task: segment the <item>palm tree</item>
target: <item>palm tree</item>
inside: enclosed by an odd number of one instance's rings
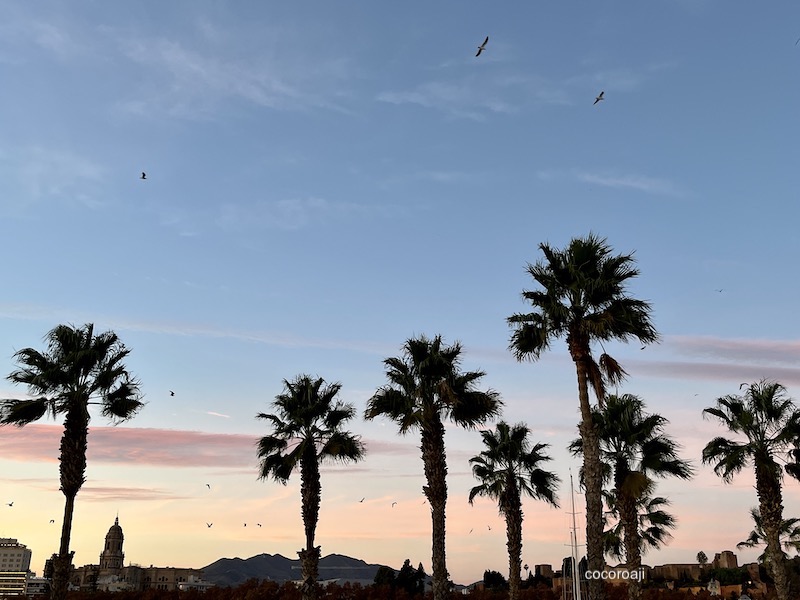
[[[606,466],[605,478],[612,481],[613,493],[609,497],[611,510],[618,515],[623,534],[626,562],[629,572],[638,571],[641,567],[642,533],[639,526],[638,510],[644,498],[650,496],[654,486],[653,479],[671,476],[687,479],[692,476],[692,469],[688,463],[677,456],[677,443],[664,433],[664,428],[668,421],[658,414],[645,414],[642,400],[631,394],[607,396],[603,408],[593,410],[593,420],[600,444],[601,458]],[[628,587],[630,600],[637,600],[641,594],[641,581],[631,578]],[[583,447],[583,441],[577,438],[570,447],[574,454],[579,454]]]
[[[790,591],[788,577],[780,540],[780,533],[783,522],[782,485],[783,471],[800,480],[800,466],[796,461],[800,444],[800,413],[791,398],[787,397],[785,388],[780,383],[763,380],[747,386],[743,395],[728,395],[717,399],[716,405],[703,411],[704,416],[716,417],[730,432],[739,435],[739,439],[714,438],[703,448],[702,459],[705,464],[713,464],[715,473],[729,484],[735,475],[752,464],[755,474],[757,495],[766,545],[767,568],[774,581],[778,600],[788,600]],[[780,462],[786,463],[782,469]]]
[[[364,418],[371,419],[384,414],[397,422],[401,435],[413,430],[419,430],[421,435],[421,448],[426,484],[423,488],[432,515],[432,578],[434,600],[446,600],[448,593],[448,579],[445,550],[445,512],[447,497],[446,477],[447,473],[443,420],[448,418],[460,426],[470,428],[482,424],[499,413],[502,404],[497,393],[491,390],[483,392],[476,389],[476,384],[484,375],[482,371],[459,372],[461,345],[444,346],[440,335],[431,340],[423,336],[407,340],[403,348],[403,356],[384,359],[389,384],[379,389],[368,402]]]
[[[800,554],[800,519],[796,518],[783,519],[780,529],[779,535],[781,542],[782,552],[784,559],[788,559],[788,552],[793,551],[797,554]],[[737,548],[753,548],[761,546],[766,543],[766,538],[763,527],[763,522],[760,512],[757,508],[751,508],[751,516],[754,522],[754,528],[750,533],[747,539],[737,544]],[[762,563],[767,563],[766,551],[759,556],[757,560]]]
[[[87,441],[90,418],[90,405],[100,405],[102,415],[118,423],[133,417],[143,405],[138,382],[128,372],[123,362],[130,352],[112,330],[95,336],[93,324],[87,324],[82,327],[58,325],[45,336],[48,348],[44,353],[31,348],[25,348],[15,353],[14,358],[20,367],[7,377],[13,383],[26,385],[31,399],[8,399],[0,401],[0,425],[24,426],[50,414],[53,418],[65,414],[64,431],[61,439],[59,460],[60,474],[60,488],[66,499],[59,552],[55,558],[51,598],[61,600],[66,597],[73,552],[69,552],[75,497],[85,481]]]
[[[305,531],[306,547],[298,552],[301,563],[304,600],[314,600],[318,594],[317,584],[320,547],[315,545],[315,534],[319,516],[321,496],[320,464],[326,461],[357,462],[363,458],[365,450],[360,438],[341,427],[355,415],[355,408],[335,399],[341,388],[340,383],[326,384],[322,378],[313,379],[307,375],[299,375],[292,382],[284,380],[284,392],[276,396],[273,404],[276,410],[275,414],[259,413],[256,417],[269,421],[273,431],[259,440],[257,453],[260,460],[260,479],[272,479],[286,485],[293,471],[299,466],[301,479],[301,513]]]
[[[592,343],[614,340],[626,341],[636,338],[642,345],[657,341],[658,335],[651,322],[649,303],[630,297],[626,291],[626,282],[638,275],[632,255],[615,255],[605,240],[590,234],[584,238],[574,238],[565,250],[557,250],[545,243],[538,245],[545,257],[544,261],[528,265],[527,271],[542,290],[523,291],[523,298],[532,304],[535,312],[513,315],[506,320],[514,328],[509,347],[518,360],[538,359],[557,338],[565,337],[570,355],[576,366],[581,421],[579,429],[583,445],[583,469],[586,494],[587,544],[588,569],[602,571],[605,565],[603,547],[602,464],[600,460],[599,440],[592,424],[592,411],[588,390],[591,384],[601,404],[605,395],[603,373],[614,384],[626,373],[604,352],[597,363],[592,356]],[[592,600],[601,600],[606,597],[602,580],[593,580],[589,583]]]
[[[541,469],[539,464],[552,459],[542,451],[550,445],[542,443],[531,445],[528,436],[530,430],[525,425],[519,424],[512,427],[501,421],[494,431],[481,431],[485,448],[479,455],[470,459],[474,476],[482,483],[470,489],[469,500],[471,505],[476,496],[485,496],[497,501],[500,513],[505,517],[509,558],[509,582],[510,600],[518,600],[520,591],[522,560],[522,495],[546,501],[553,506],[559,507],[555,494],[559,479],[554,473]]]
[[[637,500],[638,528],[640,539],[640,554],[644,555],[650,549],[658,550],[672,538],[670,531],[676,527],[675,517],[663,509],[671,504],[666,498],[652,496],[647,492]],[[605,491],[604,496],[607,505],[610,509],[606,515],[617,519],[610,527],[604,531],[605,553],[618,560],[625,558],[625,541],[623,528],[616,502],[616,497],[613,491]],[[612,522],[610,518],[605,523]]]

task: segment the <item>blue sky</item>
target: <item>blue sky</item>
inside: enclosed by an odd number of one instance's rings
[[[133,421],[113,431],[93,419],[88,480],[78,499],[73,546],[78,564],[96,562],[104,535],[119,510],[128,561],[201,567],[220,557],[279,552],[293,558],[302,544],[298,487],[257,481],[253,440],[267,432],[253,415],[268,410],[284,379],[306,372],[343,383],[342,397],[361,410],[384,380],[382,362],[414,334],[438,335],[464,344],[464,368],[486,370],[485,385],[502,393],[505,420],[528,422],[536,439],[552,443],[553,467],[565,481],[578,464],[565,452],[578,418],[574,369],[561,343],[538,363],[517,364],[507,351],[506,316],[525,309],[519,292],[532,285],[523,267],[540,259],[539,242],[560,246],[593,230],[620,252],[634,252],[641,272],[630,292],[651,302],[662,343],[646,350],[624,345],[608,348],[632,375],[623,388],[672,421],[670,430],[699,468],[695,482],[662,485],[680,521],[672,545],[644,559],[653,564],[690,561],[700,549],[711,555],[747,537],[755,496],[746,474],[725,488],[699,461],[699,450],[720,429],[701,419],[701,410],[745,381],[775,377],[795,395],[800,384],[800,336],[795,316],[800,122],[800,8],[796,2],[675,1],[491,5],[487,3],[240,3],[235,9],[211,2],[30,4],[0,1],[0,227],[6,266],[0,313],[0,373],[12,371],[14,350],[42,346],[42,336],[58,322],[114,329],[132,350],[128,366],[141,380],[148,405]],[[422,471],[415,438],[398,438],[392,423],[357,421],[351,427],[368,442],[369,458],[356,467],[325,470],[319,538],[324,554],[337,551],[399,568],[406,557],[430,567],[430,519],[421,497]],[[37,569],[58,545],[49,517],[60,521],[63,504],[57,481],[58,428],[51,422],[23,431],[0,429],[1,497],[0,534],[31,546]],[[503,524],[490,502],[465,503],[472,480],[466,460],[481,450],[479,433],[449,429],[448,569],[459,583],[479,579],[486,567],[505,571]],[[558,563],[569,539],[566,511],[526,503],[524,561]],[[786,515],[800,517],[800,492],[787,483]],[[25,393],[2,382],[3,398]],[[491,37],[484,54],[473,56],[485,35]]]

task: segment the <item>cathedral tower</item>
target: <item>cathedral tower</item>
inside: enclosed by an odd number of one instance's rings
[[[100,555],[99,569],[106,569],[115,570],[122,569],[124,561],[124,555],[122,551],[122,547],[124,539],[122,529],[119,525],[117,516],[114,524],[110,528],[105,539],[105,547],[103,551]]]

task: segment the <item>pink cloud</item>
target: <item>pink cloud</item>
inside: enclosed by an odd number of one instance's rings
[[[256,449],[257,436],[148,428],[98,426],[90,428],[87,455],[88,462],[123,463],[169,467],[203,467],[252,468],[257,464]],[[3,428],[0,437],[0,454],[4,459],[26,462],[58,462],[59,446],[63,428],[57,425],[32,424],[21,428],[8,426]],[[417,454],[419,450],[414,445],[374,440],[365,440],[369,453],[375,455]]]
[[[666,342],[671,346],[677,346],[678,351],[697,356],[705,356],[730,361],[743,362],[772,363],[795,365],[800,364],[800,340],[729,339],[701,336],[670,336]]]
[[[800,384],[800,368],[769,366],[759,366],[751,364],[741,364],[700,362],[662,361],[650,362],[642,361],[636,364],[636,374],[646,374],[655,376],[684,379],[688,378],[698,380],[716,380],[742,382],[750,382],[762,379],[775,380],[785,385],[793,385]]]

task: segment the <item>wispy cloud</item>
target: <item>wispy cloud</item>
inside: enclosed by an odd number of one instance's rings
[[[323,109],[346,113],[352,112],[341,103],[341,95],[336,93],[341,83],[349,77],[347,61],[340,57],[311,56],[299,48],[297,53],[278,54],[275,48],[263,47],[245,58],[231,55],[228,48],[218,42],[227,42],[226,38],[210,30],[206,22],[201,31],[204,43],[195,48],[186,43],[167,39],[154,39],[123,37],[120,43],[123,55],[148,71],[150,84],[146,88],[146,95],[131,99],[120,106],[127,111],[141,114],[164,111],[173,116],[192,118],[214,118],[214,113],[220,102],[236,99],[262,107],[281,110]],[[209,39],[217,42],[211,49],[208,44]],[[287,62],[286,55],[294,57]]]
[[[486,111],[492,112],[492,108],[484,102],[471,98],[471,91],[466,86],[440,82],[429,82],[418,86],[412,91],[387,91],[377,94],[377,100],[396,105],[411,104],[434,109],[444,112],[452,117],[469,119],[479,121],[484,120]]]
[[[39,146],[29,146],[21,148],[0,148],[0,177],[8,183],[14,184],[21,189],[22,193],[17,195],[5,194],[0,202],[5,209],[16,210],[22,208],[24,202],[34,202],[55,201],[91,207],[97,207],[103,204],[101,192],[105,171],[98,162],[67,149],[46,148]]]
[[[604,187],[633,190],[651,194],[678,197],[686,196],[686,192],[670,181],[662,178],[657,178],[639,174],[623,173],[607,170],[590,171],[578,169],[571,169],[567,170],[544,170],[537,172],[537,177],[542,180],[571,179]]]
[[[728,361],[748,361],[760,363],[775,363],[785,365],[794,365],[800,367],[800,340],[737,339],[729,339],[706,336],[670,336],[664,341],[670,346],[675,346],[678,353],[717,358]]]
[[[339,350],[347,350],[385,356],[397,351],[396,345],[359,340],[340,340],[321,338],[306,338],[286,333],[234,329],[209,325],[174,322],[161,322],[129,319],[116,316],[98,315],[85,315],[76,310],[50,307],[22,305],[0,305],[0,318],[29,319],[34,320],[68,322],[93,322],[99,327],[108,327],[118,330],[133,330],[157,334],[232,339],[290,348],[313,348]]]
[[[202,467],[206,468],[221,467],[231,469],[254,466],[256,462],[256,448],[257,436],[148,428],[93,426],[90,430],[87,458],[88,462],[146,465],[165,467]],[[5,427],[0,438],[0,455],[3,459],[27,462],[56,462],[63,429],[60,425],[31,424],[21,428]],[[382,455],[393,456],[418,454],[418,449],[412,444],[366,439],[365,443],[371,455]]]

